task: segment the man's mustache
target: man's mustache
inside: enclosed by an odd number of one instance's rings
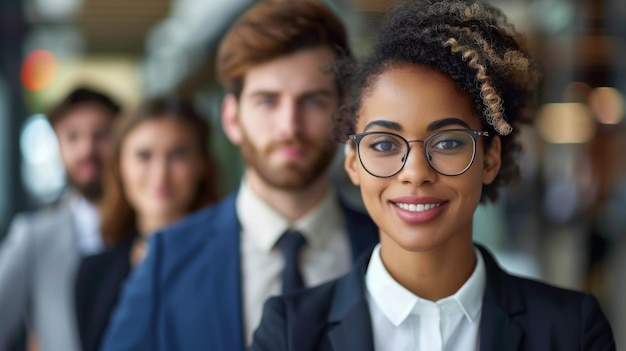
[[[100,158],[96,156],[89,156],[89,157],[82,159],[78,160],[77,162],[77,166],[81,167],[80,166],[88,164],[93,164],[99,167],[101,167],[103,164],[103,160]]]
[[[296,139],[291,139],[284,141],[272,143],[267,147],[270,152],[284,147],[293,147],[308,148],[312,146],[313,146],[313,144],[310,140],[303,138],[300,138]]]

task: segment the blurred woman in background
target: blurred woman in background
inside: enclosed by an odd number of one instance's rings
[[[78,271],[75,289],[77,319],[83,351],[97,350],[121,290],[122,285],[132,268],[144,258],[144,241],[154,233],[180,219],[190,212],[217,201],[215,167],[208,149],[210,130],[208,124],[194,110],[191,104],[177,98],[158,98],[144,103],[132,114],[121,120],[114,132],[114,153],[108,169],[104,196],[101,206],[101,235],[109,249],[100,254],[84,258]]]

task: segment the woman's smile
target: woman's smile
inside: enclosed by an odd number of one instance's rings
[[[435,220],[445,211],[446,207],[447,201],[432,197],[403,196],[405,197],[394,198],[389,201],[392,205],[398,216],[402,220],[410,224],[423,224]]]

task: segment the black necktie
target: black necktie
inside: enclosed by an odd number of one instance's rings
[[[299,254],[306,241],[302,234],[300,232],[293,230],[288,230],[282,235],[277,244],[285,259],[285,264],[283,272],[283,285],[282,294],[287,293],[303,287],[304,286],[302,277],[299,266]]]

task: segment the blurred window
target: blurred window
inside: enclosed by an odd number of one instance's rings
[[[65,177],[64,168],[60,156],[56,136],[46,117],[40,113],[29,118],[24,124],[20,138],[20,147],[22,162],[22,181],[28,194],[32,196],[37,203],[45,203],[55,199],[61,192],[65,184]]]

